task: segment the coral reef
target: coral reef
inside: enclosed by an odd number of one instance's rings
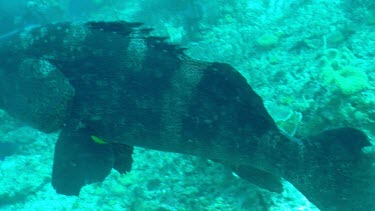
[[[349,49],[345,48],[341,51],[334,49],[327,49],[324,53],[322,59],[322,70],[321,77],[324,82],[328,84],[334,84],[338,87],[342,94],[347,95],[351,95],[364,90],[369,87],[369,83],[367,74],[350,65],[355,58],[352,54]]]

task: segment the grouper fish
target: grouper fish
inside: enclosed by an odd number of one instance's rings
[[[281,178],[290,182],[321,210],[375,210],[375,176],[371,151],[372,147],[367,136],[358,129],[346,127],[332,129],[300,139],[292,138],[280,130],[266,110],[261,99],[253,90],[242,75],[228,64],[195,60],[185,55],[181,47],[168,43],[164,37],[151,36],[149,28],[144,27],[139,23],[98,21],[81,23],[64,22],[30,27],[0,39],[0,107],[15,117],[46,133],[61,130],[55,148],[52,183],[57,193],[68,195],[78,195],[83,185],[103,181],[113,167],[122,174],[131,170],[133,146],[171,152],[182,153],[206,158],[227,166],[242,178],[270,191],[279,193],[283,191]]]

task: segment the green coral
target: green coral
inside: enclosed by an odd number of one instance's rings
[[[350,65],[351,62],[354,57],[349,50],[345,48],[341,52],[336,49],[329,49],[325,51],[322,61],[323,61],[321,76],[321,79],[327,84],[334,84],[338,87],[342,94],[347,95],[351,95],[366,89],[369,85],[368,77],[366,73]]]
[[[279,119],[276,120],[276,125],[277,123],[278,127],[282,129],[283,131],[292,136],[296,135],[299,126],[300,126],[302,119],[302,114],[299,112],[294,111],[290,111],[290,112],[285,118]]]
[[[268,49],[273,47],[277,45],[279,41],[279,36],[277,36],[273,34],[264,34],[256,40],[257,45],[263,48]]]
[[[325,82],[330,83],[337,85],[341,92],[346,95],[351,95],[355,93],[359,92],[365,89],[369,86],[368,77],[365,73],[351,66],[346,66],[336,70],[332,68],[324,68],[321,75],[322,78]]]

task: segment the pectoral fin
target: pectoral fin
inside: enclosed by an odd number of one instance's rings
[[[252,183],[256,185],[261,188],[265,189],[272,192],[281,193],[283,190],[283,186],[281,182],[281,178],[273,175],[267,172],[263,171],[259,169],[248,166],[235,166],[237,167],[232,167],[234,171],[239,177]]]
[[[112,145],[113,153],[115,160],[113,166],[113,168],[119,172],[119,173],[123,174],[130,171],[131,169],[132,163],[133,161],[132,156],[133,150],[133,146],[126,145],[122,144],[118,144],[114,143],[115,144],[110,144]]]
[[[110,172],[113,167],[121,173],[125,173],[130,170],[132,160],[131,156],[133,147],[122,145],[119,147],[112,144],[100,144],[92,139],[92,135],[89,130],[83,129],[75,130],[69,127],[63,129],[56,144],[52,176],[52,184],[56,191],[58,193],[66,195],[78,195],[83,185],[103,181]]]

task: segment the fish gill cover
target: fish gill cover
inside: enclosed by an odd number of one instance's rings
[[[5,40],[28,26],[59,21],[86,21],[90,20],[143,22],[145,28],[152,27],[155,37],[169,36],[172,42],[188,47],[186,54],[195,59],[228,63],[237,69],[261,97],[267,109],[280,129],[304,141],[303,137],[318,133],[323,130],[343,126],[351,126],[365,131],[373,144],[375,109],[373,58],[375,46],[373,29],[375,21],[374,3],[368,0],[350,1],[267,0],[254,2],[244,1],[161,1],[95,1],[30,1],[13,1],[0,1],[2,27],[1,31]],[[16,210],[34,210],[41,206],[51,209],[91,209],[95,208],[117,210],[124,209],[145,210],[154,209],[177,210],[181,209],[192,210],[319,210],[289,183],[282,181],[284,190],[280,195],[260,189],[234,175],[244,176],[240,166],[222,165],[207,159],[143,149],[134,147],[132,170],[124,176],[113,170],[103,183],[84,186],[78,198],[57,195],[50,184],[54,147],[58,134],[46,134],[33,130],[18,129],[25,125],[1,111],[1,133],[4,141],[13,141],[22,146],[1,161],[2,187],[0,191],[0,206],[5,209]],[[340,144],[325,148],[328,157],[345,160],[356,158],[361,147],[368,144],[362,134],[349,130]],[[43,85],[47,90],[35,99],[22,98],[13,105],[31,105],[38,102],[47,108],[57,108],[41,99],[49,94],[53,84],[40,80],[30,84],[27,90],[35,95],[33,87]],[[49,55],[40,60],[28,59],[21,63],[24,68],[34,70],[24,75],[23,82],[29,77],[42,76],[40,70],[55,63]],[[325,188],[331,185],[330,169],[325,156],[317,154],[321,159],[317,166],[328,170],[318,175]],[[58,83],[71,85],[64,87],[67,98],[60,98],[67,106],[73,93],[72,85],[55,74]],[[301,172],[304,176],[294,180],[307,182],[315,177],[307,162],[305,170]],[[315,149],[328,144],[319,136],[314,136],[314,140],[308,148]],[[50,125],[53,130],[62,123],[48,118],[43,126]],[[313,190],[305,197],[316,197],[322,187],[312,186]],[[357,189],[369,187],[370,183],[354,186],[352,191],[345,194],[356,194]],[[343,169],[354,171],[356,177],[361,175],[356,169],[343,165]],[[352,210],[368,210],[367,204],[359,205]],[[56,109],[48,111],[36,111],[37,114],[55,114]],[[2,53],[2,64],[13,60]],[[266,175],[262,174],[254,180],[260,184]],[[89,62],[82,60],[82,64],[97,71]],[[335,157],[334,151],[344,152],[344,157]],[[272,176],[276,188],[280,182],[280,178]],[[290,156],[298,157],[298,151],[289,151]],[[8,96],[13,96],[13,91],[1,90]],[[323,210],[338,210],[334,207],[319,207]],[[342,84],[354,77],[357,82]],[[338,137],[335,133],[323,133],[330,137]],[[326,196],[328,204],[336,196]],[[9,80],[6,74],[1,74],[1,80]],[[211,119],[201,125],[214,125]],[[105,86],[102,81],[96,80],[97,86]],[[103,30],[105,22],[97,22]],[[97,134],[88,134],[108,141]],[[138,101],[138,105],[144,106],[145,101]],[[1,65],[0,72],[4,73],[5,66]],[[93,120],[98,122],[99,116],[93,116]],[[295,185],[297,189],[309,188]],[[215,89],[213,93],[225,93]],[[371,148],[365,148],[365,152],[371,152]],[[366,176],[368,167],[362,173]],[[28,117],[23,112],[20,117]],[[65,115],[61,112],[58,119]],[[42,37],[30,37],[37,40]],[[0,105],[5,105],[1,98]],[[104,97],[102,103],[109,99]],[[96,161],[100,163],[100,156]],[[369,179],[371,175],[362,179]]]

